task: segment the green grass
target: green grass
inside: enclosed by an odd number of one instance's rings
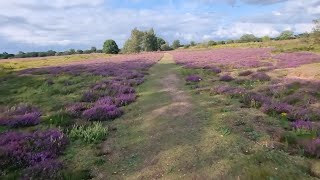
[[[16,59],[0,60],[0,68],[4,69],[19,70],[31,68],[35,68],[47,66],[57,66],[75,62],[87,61],[104,58],[108,58],[112,56],[108,54],[78,54],[76,55],[60,56],[56,56],[40,58],[34,58]]]
[[[5,106],[11,106],[20,103],[29,103],[34,105],[38,107],[47,115],[47,113],[59,111],[65,104],[79,100],[83,92],[88,89],[90,85],[102,79],[102,77],[98,76],[94,76],[86,74],[81,74],[80,76],[62,75],[58,76],[40,75],[35,75],[21,76],[13,74],[1,81],[0,92],[0,105]],[[48,79],[54,83],[52,84],[47,84]]]

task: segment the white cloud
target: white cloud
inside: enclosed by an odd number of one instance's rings
[[[285,2],[280,8],[273,10],[266,14],[254,14],[245,17],[231,12],[223,12],[220,14],[216,12],[203,11],[192,11],[201,8],[201,4],[196,5],[192,4],[193,8],[178,11],[173,8],[162,9],[158,8],[146,9],[148,8],[132,9],[111,8],[107,6],[106,0],[41,0],[29,0],[27,1],[15,0],[10,1],[4,1],[0,3],[0,22],[2,26],[0,29],[0,38],[18,44],[33,44],[35,48],[42,46],[54,45],[59,46],[67,46],[65,45],[87,47],[94,46],[101,47],[103,40],[110,38],[115,39],[121,46],[130,34],[130,30],[135,27],[144,29],[154,27],[157,33],[170,41],[177,39],[187,42],[192,40],[199,41],[213,39],[218,39],[237,38],[243,34],[250,33],[260,36],[268,35],[271,36],[276,36],[282,31],[286,29],[290,29],[299,33],[311,30],[312,25],[311,21],[317,17],[320,17],[320,0],[293,0]],[[254,0],[242,0],[242,2],[254,4],[267,4],[279,2],[282,0],[271,0],[263,2]],[[218,2],[217,0],[199,0],[200,3],[213,3]],[[226,0],[223,2],[232,3],[237,3],[233,0]],[[127,0],[139,3],[143,0]],[[165,1],[158,6],[165,4],[172,1]],[[0,41],[0,47],[4,47]]]

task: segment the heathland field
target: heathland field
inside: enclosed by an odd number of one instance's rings
[[[88,54],[50,57],[0,60],[0,179],[147,179],[315,179],[320,178],[320,57],[318,45],[310,48],[302,42],[295,40],[220,45],[212,47],[197,46],[187,49],[180,48],[173,51],[152,52],[126,55]]]

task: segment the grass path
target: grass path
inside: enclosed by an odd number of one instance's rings
[[[244,121],[252,129],[249,125],[257,119],[266,116],[256,109],[242,109],[241,104],[236,100],[221,96],[211,96],[207,94],[197,95],[185,85],[184,77],[185,71],[182,67],[176,65],[169,54],[165,54],[161,61],[152,67],[149,71],[149,75],[145,83],[137,88],[140,97],[137,102],[127,107],[125,115],[121,118],[114,121],[108,125],[114,130],[110,132],[108,140],[104,142],[100,148],[106,160],[102,165],[93,168],[95,179],[143,179],[147,180],[156,179],[260,179],[287,178],[291,179],[300,178],[308,179],[309,177],[306,173],[306,165],[301,157],[291,157],[285,153],[266,149],[262,143],[255,142],[244,136],[243,131],[230,132],[231,128],[230,122]],[[258,133],[252,130],[251,134]]]
[[[114,121],[112,125],[118,129],[114,131],[108,141],[104,143],[103,149],[107,156],[107,163],[99,170],[98,179],[110,178],[115,179],[153,179],[163,177],[168,177],[175,178],[182,177],[194,169],[194,163],[198,158],[197,153],[199,147],[195,146],[200,139],[201,123],[204,117],[205,113],[198,111],[195,103],[192,98],[185,90],[184,81],[177,74],[179,67],[173,62],[172,58],[169,54],[165,54],[162,60],[150,69],[150,73],[149,77],[143,85],[138,89],[140,96],[137,103],[131,105],[128,113],[121,119]]]

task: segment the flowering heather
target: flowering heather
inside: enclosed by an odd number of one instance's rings
[[[221,81],[229,82],[234,80],[234,78],[232,76],[228,75],[223,75],[218,79]]]
[[[219,68],[214,66],[210,68],[210,72],[211,71],[217,74],[221,73],[223,71]]]
[[[312,123],[310,121],[298,120],[293,122],[292,121],[292,125],[293,129],[298,130],[312,130]]]
[[[191,75],[187,77],[186,76],[186,81],[191,82],[199,82],[203,79],[199,76],[197,75]]]
[[[32,133],[14,132],[7,132],[0,134],[0,152],[1,150],[0,159],[0,167],[13,167],[20,168],[29,167],[48,160],[56,159],[65,149],[68,143],[66,136],[59,130],[49,130],[45,131],[36,131]]]
[[[308,140],[302,141],[304,142],[299,143],[303,148],[306,155],[313,157],[320,158],[320,138],[315,138],[317,139]]]
[[[84,93],[81,98],[82,103],[83,102],[92,102],[96,101],[99,97],[99,93],[98,95],[97,92],[90,90],[85,92]]]
[[[277,60],[277,64],[276,67],[279,68],[292,68],[297,67],[302,65],[307,64],[313,63],[320,62],[320,56],[316,54],[307,52],[294,52],[292,53],[283,53],[275,55],[273,58]]]
[[[79,117],[81,116],[83,111],[87,110],[90,106],[88,104],[84,103],[76,103],[72,105],[66,107],[66,112],[70,115],[74,117]]]
[[[106,96],[106,97],[99,98],[95,103],[95,105],[110,105],[114,104],[114,99],[111,97],[110,96]]]
[[[270,81],[271,79],[272,78],[265,73],[263,72],[258,72],[253,74],[252,73],[251,79],[259,81]]]
[[[228,49],[220,49],[201,51],[180,51],[170,52],[174,58],[177,63],[189,68],[198,68],[211,67],[215,67],[219,65],[225,66],[233,68],[255,67],[270,66],[273,64],[269,63],[263,62],[263,60],[271,58],[271,49],[267,48],[249,48],[245,49],[239,48],[230,48]]]
[[[254,71],[247,70],[245,71],[243,71],[239,73],[239,76],[248,76],[254,73],[252,72]]]
[[[35,113],[30,113],[22,115],[12,116],[7,122],[7,126],[12,127],[10,128],[25,127],[34,126],[39,124],[40,122],[40,116],[42,116],[38,113],[37,113],[33,112]]]
[[[162,53],[143,53],[145,54],[127,55],[123,55],[115,56],[110,58],[93,60],[84,61],[80,62],[76,62],[62,66],[54,66],[38,68],[26,69],[19,72],[22,74],[49,74],[53,75],[64,74],[78,75],[84,73],[93,74],[91,75],[111,76],[115,77],[122,76],[128,79],[135,78],[141,78],[143,75],[136,71],[147,69],[160,60],[163,55]]]
[[[101,105],[99,106],[95,106],[83,112],[83,117],[88,120],[91,121],[100,121],[111,120],[116,118],[122,115],[123,111],[114,105]]]
[[[7,112],[7,113],[9,116],[16,115],[22,115],[30,113],[36,113],[41,114],[39,110],[33,106],[29,105],[30,104],[26,104],[20,103],[22,104],[19,104],[10,108]]]
[[[0,125],[3,126],[7,126],[12,128],[25,127],[34,126],[40,123],[40,119],[41,115],[40,111],[36,108],[30,105],[24,104],[20,104],[9,108],[5,113],[4,111],[4,116],[0,118]]]
[[[29,167],[22,171],[22,180],[26,180],[35,179],[39,180],[58,179],[63,179],[63,177],[61,173],[62,168],[63,170],[63,165],[60,161],[54,160],[49,160],[47,161],[43,161],[36,164],[30,167]]]
[[[125,106],[135,101],[136,99],[136,95],[132,93],[133,94],[121,94],[115,97],[115,104],[120,107],[121,106]]]

